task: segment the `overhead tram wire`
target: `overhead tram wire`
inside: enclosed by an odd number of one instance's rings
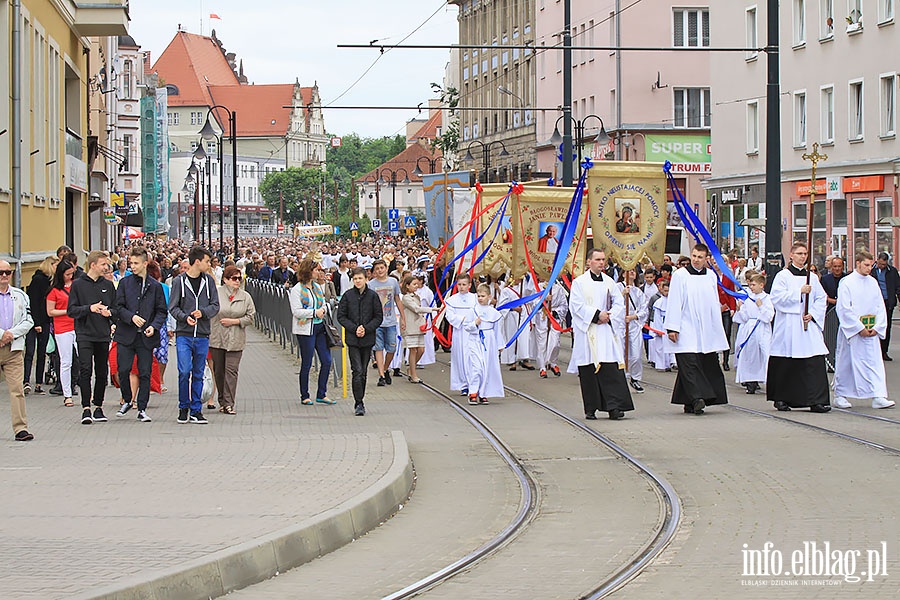
[[[412,49],[416,50],[427,49],[463,49],[481,50],[488,51],[502,49],[515,49],[536,51],[563,50],[589,50],[617,52],[686,52],[690,53],[703,52],[739,52],[743,53],[758,52],[769,52],[769,47],[721,47],[699,46],[668,46],[664,47],[642,46],[564,46],[560,44],[549,46],[536,46],[532,44],[493,45],[489,44],[438,44],[432,45],[424,44],[396,45],[354,44],[338,44],[337,48],[370,49],[377,49],[383,52],[396,49]]]

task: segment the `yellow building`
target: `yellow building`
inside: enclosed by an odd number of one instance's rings
[[[128,14],[127,0],[92,0],[88,3],[69,0],[0,0],[0,63],[3,67],[0,79],[0,258],[20,265],[25,276],[17,281],[27,282],[36,263],[65,243],[81,255],[91,247],[88,220],[89,124],[88,83],[97,75],[98,67],[91,65],[89,36],[114,36],[127,34]]]

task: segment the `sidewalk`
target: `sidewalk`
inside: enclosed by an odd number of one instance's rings
[[[108,387],[105,411],[111,422],[80,425],[80,408],[65,408],[56,396],[28,396],[29,427],[37,439],[28,443],[15,442],[5,423],[0,444],[0,486],[4,491],[4,509],[0,517],[0,598],[117,597],[173,598],[190,588],[203,598],[259,579],[260,575],[313,558],[348,542],[385,520],[408,495],[414,479],[404,436],[376,418],[359,419],[352,415],[352,399],[333,406],[301,407],[297,395],[297,368],[291,357],[253,330],[242,361],[236,417],[208,410],[209,425],[177,425],[177,374],[173,363],[167,377],[170,390],[165,396],[152,395],[149,410],[153,423],[137,423],[134,412],[117,419],[119,391]],[[0,386],[0,413],[8,420],[8,392],[5,385]],[[112,592],[131,587],[131,592],[120,596]],[[189,566],[195,570],[187,578],[183,570]],[[251,542],[266,535],[266,544]]]

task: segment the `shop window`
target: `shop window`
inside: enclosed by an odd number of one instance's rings
[[[853,223],[854,227],[853,236],[853,244],[854,256],[859,249],[870,250],[870,199],[866,198],[853,199]]]
[[[875,253],[887,252],[893,258],[894,238],[894,228],[889,225],[879,225],[878,222],[892,216],[893,212],[893,206],[891,197],[885,198],[876,198],[876,242]]]

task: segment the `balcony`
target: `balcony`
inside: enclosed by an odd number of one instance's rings
[[[128,34],[128,24],[130,20],[128,0],[95,0],[88,2],[73,2],[74,10],[74,27],[80,35],[85,37],[94,36],[122,36]]]

